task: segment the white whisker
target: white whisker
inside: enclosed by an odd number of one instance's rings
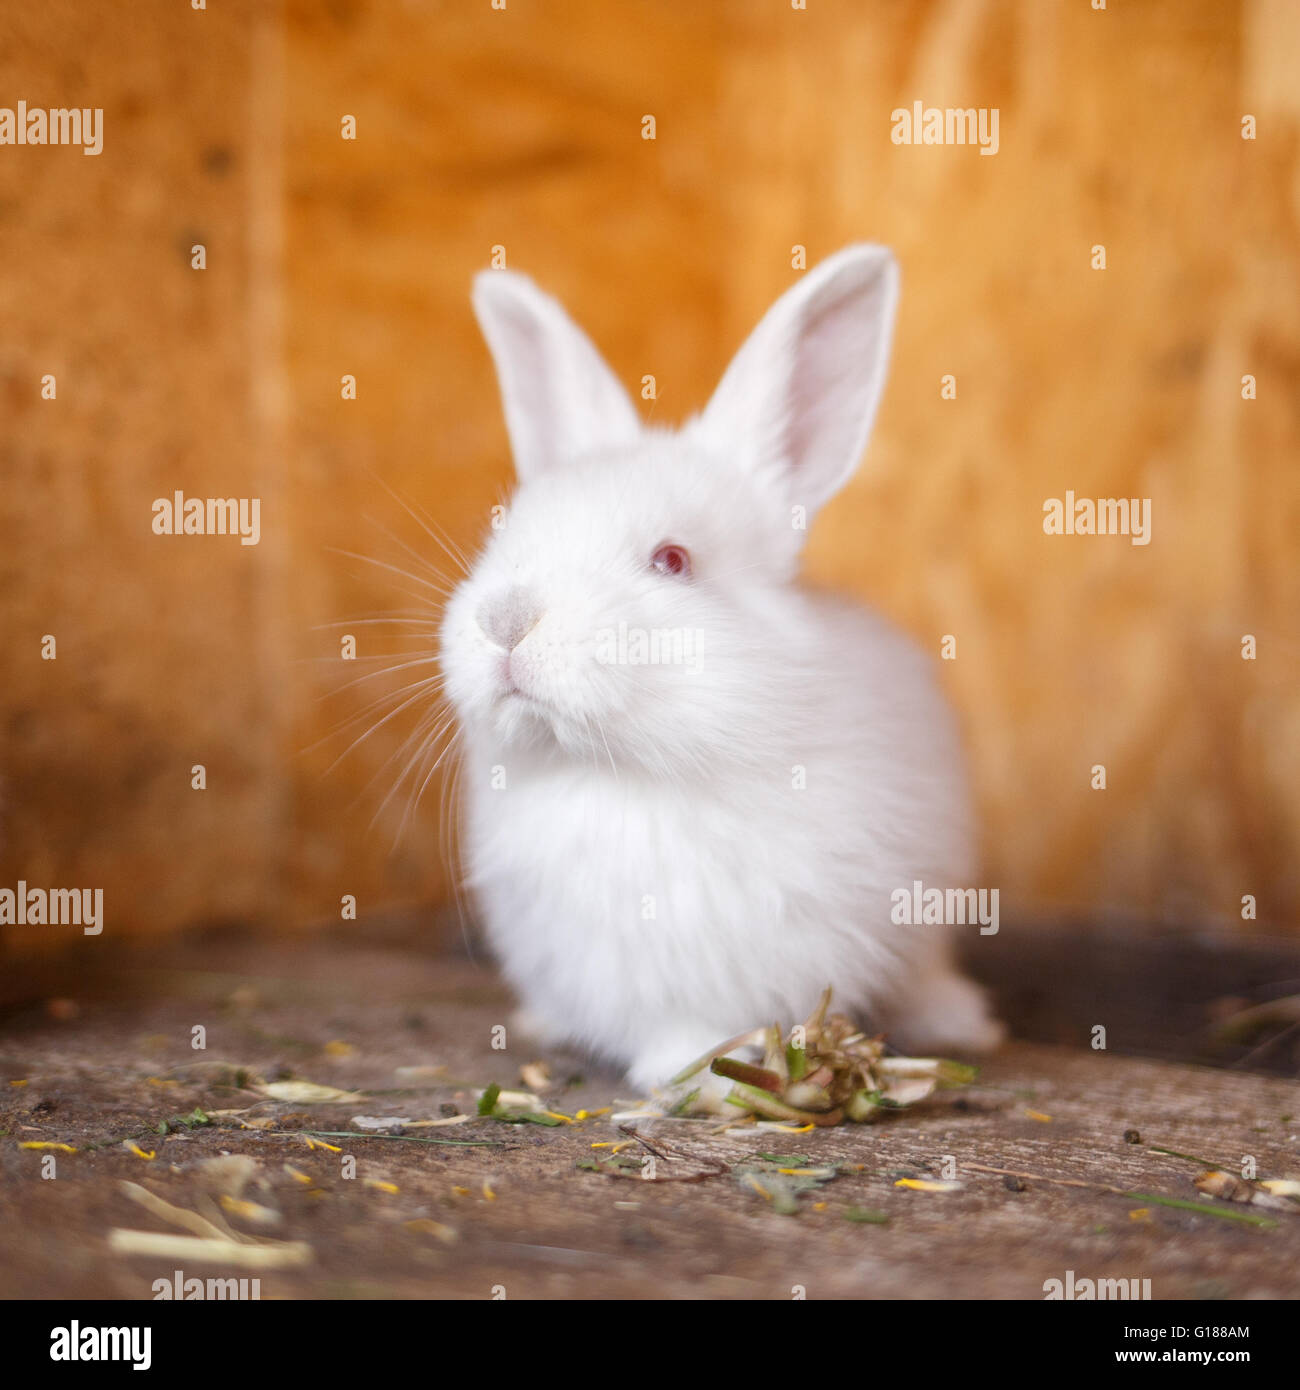
[[[374,557],[336,547],[328,547],[332,552],[359,562],[365,563],[412,581],[445,597],[453,591],[442,585],[436,584],[417,575]]]

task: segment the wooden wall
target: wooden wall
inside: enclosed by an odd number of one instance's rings
[[[98,5],[51,0],[40,6],[7,6],[0,21],[0,103],[103,108],[103,149],[97,156],[66,146],[0,146],[0,537],[0,634],[5,658],[0,707],[0,886],[97,887],[104,891],[105,934],[262,915],[283,829],[284,763],[274,738],[282,645],[269,630],[280,602],[274,569],[279,537],[250,548],[224,538],[154,536],[152,502],[172,494],[253,496],[271,492],[274,469],[254,400],[269,357],[256,328],[261,315],[253,206],[263,158],[251,120],[259,32],[253,3],[228,4],[220,18],[177,5]],[[0,929],[0,938],[49,944],[69,938],[64,928]],[[208,269],[190,269],[194,245],[206,247]],[[190,789],[195,765],[206,768],[207,791]],[[43,659],[44,637],[55,638],[54,660]],[[54,399],[43,398],[44,377],[53,376]]]
[[[362,658],[429,649],[344,620],[412,605],[439,554],[403,502],[471,549],[511,476],[494,379],[468,305],[468,283],[495,247],[567,302],[629,386],[655,375],[657,421],[696,410],[758,314],[794,277],[792,247],[814,261],[856,238],[893,244],[905,278],[892,378],[863,469],[813,533],[809,571],[875,602],[931,645],[958,639],[945,675],[967,726],[985,824],[986,869],[1007,917],[1083,912],[1232,925],[1252,893],[1264,926],[1300,928],[1300,469],[1300,6],[1277,0],[966,0],[671,3],[532,0],[452,4],[215,4],[202,14],[158,1],[131,7],[58,4],[4,19],[0,90],[61,105],[84,88],[106,109],[105,154],[0,147],[0,365],[8,411],[0,544],[7,678],[1,696],[5,876],[106,885],[120,931],[231,917],[287,927],[338,916],[341,894],[356,893],[362,912],[445,899],[445,787],[435,776],[411,819],[404,788],[382,805],[419,710],[399,714],[341,760],[368,699],[429,667],[338,688],[377,667],[336,661],[340,630],[359,634]],[[149,500],[176,489],[263,497],[261,546],[151,536]],[[1076,495],[1151,498],[1152,542],[1043,535],[1043,500]],[[913,103],[999,108],[999,151],[891,144],[891,111]],[[39,376],[60,370],[58,403],[39,401]],[[58,663],[38,659],[42,633],[60,633]],[[209,242],[209,270],[189,270],[192,241]],[[192,763],[209,764],[208,790],[190,790]],[[413,571],[412,581],[339,551]]]

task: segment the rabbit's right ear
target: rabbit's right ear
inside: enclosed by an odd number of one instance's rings
[[[598,447],[633,442],[641,435],[637,409],[596,349],[555,299],[539,290],[527,276],[503,270],[481,271],[475,278],[472,302],[495,365],[517,473],[521,480]]]

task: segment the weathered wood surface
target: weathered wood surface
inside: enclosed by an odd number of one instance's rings
[[[1262,1177],[1300,1175],[1300,1087],[1294,1081],[1130,1059],[1085,1050],[1016,1044],[986,1066],[977,1085],[874,1126],[734,1139],[710,1134],[707,1123],[659,1120],[642,1128],[652,1143],[688,1157],[659,1162],[657,1174],[742,1161],[756,1150],[805,1154],[818,1163],[862,1164],[802,1199],[798,1216],[782,1216],[729,1173],[690,1183],[614,1179],[574,1167],[618,1134],[604,1117],[553,1129],[475,1121],[455,1129],[411,1133],[495,1140],[501,1147],[455,1148],[381,1139],[329,1140],[357,1158],[357,1178],[341,1177],[342,1153],[308,1149],[301,1138],[224,1125],[150,1136],[143,1129],[177,1113],[258,1106],[248,1118],[280,1116],[279,1129],[347,1129],[354,1114],[437,1117],[443,1104],[472,1108],[473,1086],[518,1084],[518,1068],[537,1054],[521,1045],[493,1051],[492,1028],[508,1020],[508,999],[489,967],[387,948],[208,945],[200,951],[175,949],[106,976],[80,1000],[80,1017],[60,1023],[39,1009],[5,1018],[0,1040],[0,1294],[145,1297],[179,1262],[109,1253],[110,1228],[169,1229],[125,1198],[119,1181],[138,1181],[177,1206],[196,1207],[204,1184],[196,1161],[225,1151],[257,1157],[268,1186],[245,1194],[283,1214],[274,1236],[308,1242],[316,1257],[308,1270],[262,1274],[262,1296],[392,1296],[517,1297],[790,1297],[799,1285],[813,1298],[1042,1298],[1044,1281],[1062,1277],[1150,1279],[1154,1298],[1296,1297],[1300,1290],[1300,1211],[1265,1229],[1117,1195],[1108,1188],[1195,1201],[1198,1163],[1155,1153],[1158,1145],[1235,1169],[1251,1155]],[[331,1106],[269,1105],[253,1093],[216,1084],[238,1067],[272,1080],[282,1073],[365,1093],[364,1099]],[[613,1103],[618,1079],[573,1056],[550,1055],[555,1078],[584,1077],[552,1098],[565,1114]],[[895,1187],[898,1176],[935,1177],[951,1155],[963,1190],[942,1194]],[[17,1147],[24,1140],[70,1142],[79,1152],[57,1155],[57,1180],[40,1179],[41,1153]],[[857,1224],[845,1218],[850,1206],[883,1211],[888,1225]],[[147,1162],[114,1142],[131,1133],[157,1158]],[[1021,1190],[976,1165],[1031,1174]],[[283,1170],[284,1162],[313,1177],[318,1196]],[[435,1078],[396,1073],[410,1066],[445,1066]],[[190,1049],[191,1028],[207,1027],[207,1051]],[[211,1266],[189,1274],[237,1274]]]

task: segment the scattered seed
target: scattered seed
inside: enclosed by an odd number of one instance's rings
[[[251,1224],[263,1227],[278,1225],[282,1218],[278,1211],[260,1204],[225,1193],[220,1196],[220,1204],[223,1210],[236,1217]]]
[[[537,1061],[522,1065],[520,1069],[520,1077],[524,1084],[534,1091],[543,1091],[551,1085],[549,1070],[544,1062]]]
[[[239,1244],[227,1239],[200,1238],[147,1231],[114,1229],[109,1232],[109,1247],[114,1253],[157,1256],[181,1260],[183,1264],[214,1263],[261,1269],[298,1267],[310,1263],[314,1256],[312,1247],[303,1242],[277,1242],[273,1244]]]
[[[430,1235],[446,1244],[454,1243],[458,1238],[458,1233],[451,1227],[428,1218],[422,1218],[404,1222],[405,1228],[416,1233]]]
[[[256,1086],[255,1090],[273,1100],[295,1104],[334,1103],[362,1099],[358,1093],[304,1081],[281,1081]]]

